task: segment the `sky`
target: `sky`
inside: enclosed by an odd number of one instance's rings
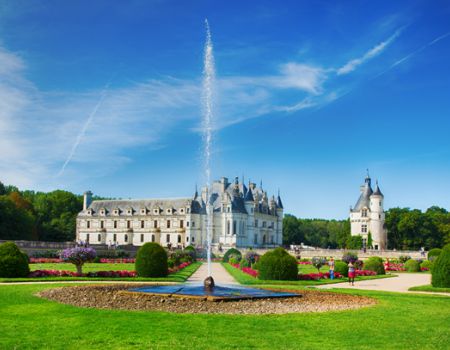
[[[347,218],[350,205],[355,203],[368,168],[373,181],[377,180],[385,197],[385,207],[410,207],[424,210],[434,204],[450,210],[450,2],[446,1],[241,1],[76,1],[0,0],[0,181],[26,189],[45,191],[63,189],[78,193],[90,190],[98,196],[132,198],[189,197],[204,183],[202,123],[202,78],[206,17],[210,23],[216,71],[214,105],[212,176],[263,183],[270,196],[280,190],[286,213],[305,218]]]

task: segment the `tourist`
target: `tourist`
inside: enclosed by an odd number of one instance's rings
[[[352,262],[350,261],[348,265],[348,278],[349,284],[351,283],[352,287],[354,284],[355,272],[355,268]]]
[[[385,273],[386,272],[390,271],[389,270],[389,258],[386,258],[386,260],[384,264]]]
[[[332,281],[334,278],[334,274],[335,264],[334,259],[335,258],[331,257],[329,263],[328,261],[329,269],[329,277]]]

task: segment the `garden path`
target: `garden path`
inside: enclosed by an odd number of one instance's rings
[[[211,262],[211,274],[214,279],[215,283],[219,285],[223,285],[238,284],[238,283],[226,270],[221,264],[216,262]],[[197,284],[202,284],[205,278],[208,277],[207,263],[203,263],[198,269],[187,281],[188,283]]]
[[[356,281],[354,286],[349,285],[348,282],[326,285],[317,286],[317,288],[324,289],[340,288],[384,291],[393,292],[402,292],[426,294],[440,294],[450,296],[449,293],[433,293],[413,291],[408,291],[409,288],[424,285],[431,284],[431,274],[423,273],[398,273],[396,277],[360,281]]]

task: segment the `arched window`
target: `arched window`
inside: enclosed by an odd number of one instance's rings
[[[128,236],[129,235],[125,234],[124,239],[125,242],[128,242]]]
[[[151,240],[153,242],[155,242],[155,235],[152,235]]]
[[[178,235],[178,243],[181,243],[181,239],[182,239],[181,235]]]

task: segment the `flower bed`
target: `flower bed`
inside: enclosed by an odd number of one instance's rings
[[[29,262],[30,264],[39,263],[62,263],[63,261],[62,259],[56,258],[29,258]]]
[[[374,276],[378,274],[374,271],[366,270],[355,270],[355,275],[356,277],[363,276]]]
[[[389,262],[384,264],[385,270],[386,271],[406,271],[406,270],[403,263],[395,263]]]
[[[329,279],[330,277],[329,271],[325,273],[318,273],[300,274],[298,275],[298,279],[301,280],[312,280]],[[335,279],[340,278],[344,277],[340,274],[341,273],[336,272],[334,274]]]
[[[34,270],[27,276],[31,278],[48,277],[105,277],[118,278],[137,277],[136,271],[129,271],[125,270],[121,271],[103,271],[91,272],[80,274],[76,272],[61,270]],[[169,270],[169,274],[177,272],[192,264],[189,262],[185,262]]]
[[[304,265],[310,265],[313,263],[310,261],[297,261],[297,264]]]
[[[109,258],[101,258],[100,260],[100,264],[101,263],[118,264],[123,263],[135,263],[135,259],[133,258],[117,258],[113,259]]]

